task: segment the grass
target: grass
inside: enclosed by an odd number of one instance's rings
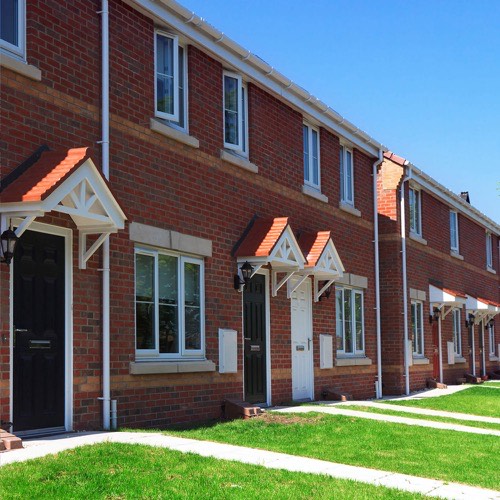
[[[485,422],[462,420],[453,418],[428,415],[414,414],[403,411],[399,411],[390,409],[353,405],[349,405],[346,409],[364,412],[404,417],[421,420],[440,422],[466,426],[470,427],[488,429],[500,431],[500,424]]]
[[[491,380],[493,381],[488,381],[483,384],[486,386],[500,387],[500,381],[495,381]]]
[[[138,445],[107,443],[70,450],[60,454],[0,468],[0,496],[3,500],[32,498],[43,499],[135,499],[139,498],[166,499],[236,499],[269,498],[284,499],[307,498],[330,499],[336,498],[355,499],[423,499],[422,495],[345,480],[334,479],[326,476],[267,469],[262,467],[218,460],[164,449]]]
[[[312,413],[288,415],[269,412],[264,418],[226,422],[182,431],[168,431],[168,434],[197,439],[208,440],[264,449],[337,462],[468,484],[487,488],[500,489],[498,475],[492,472],[500,470],[499,438],[495,436],[467,434],[444,430],[424,428],[344,416],[317,414]]]
[[[463,413],[500,418],[500,395],[495,387],[482,387],[472,387],[453,394],[437,397],[407,400],[398,400],[384,401],[385,404],[394,404],[412,407],[426,408],[438,410]]]

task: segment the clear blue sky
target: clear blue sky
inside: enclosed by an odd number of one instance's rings
[[[396,153],[404,157],[454,192],[469,190],[472,204],[500,224],[500,80],[500,0],[287,0],[180,0],[181,3],[317,97]]]

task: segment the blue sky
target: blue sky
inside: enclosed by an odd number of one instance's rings
[[[307,2],[291,0],[180,0],[183,5],[196,13],[317,97],[396,153],[406,158],[454,192],[469,191],[472,204],[500,224],[500,0],[316,0]]]

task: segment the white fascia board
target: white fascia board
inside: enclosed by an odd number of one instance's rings
[[[387,148],[345,119],[318,99],[282,75],[262,60],[220,32],[201,18],[172,0],[160,0],[156,3],[152,0],[124,0],[128,4],[154,19],[167,24],[180,33],[203,47],[237,71],[242,73],[265,88],[271,91],[305,114],[309,118],[344,138],[369,155],[377,157],[380,149],[387,151]],[[289,82],[285,85],[282,81]]]
[[[462,297],[456,296],[445,291],[439,288],[429,284],[429,302],[432,304],[438,304],[450,306],[461,306],[466,304],[466,300]]]
[[[472,311],[488,311],[491,309],[493,313],[495,308],[495,307],[485,303],[481,301],[474,297],[467,295],[466,305],[466,309]]]
[[[454,208],[467,216],[496,235],[500,235],[500,226],[476,209],[471,205],[433,179],[422,171],[410,163],[407,163],[411,173],[411,180],[429,192],[435,195],[446,202],[450,207]]]

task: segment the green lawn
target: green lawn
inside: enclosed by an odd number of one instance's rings
[[[485,416],[500,418],[500,394],[498,390],[493,387],[484,386],[478,387],[472,387],[453,394],[436,397],[428,397],[420,399],[383,401],[387,404],[394,404],[413,407],[427,408],[431,409]]]
[[[372,407],[357,405],[350,405],[345,408],[364,412],[404,417],[421,420],[440,422],[478,428],[489,429],[500,431],[500,424],[463,420],[453,418],[433,416],[429,415],[414,414],[403,411],[392,410],[389,406],[387,409],[383,408]]]
[[[190,438],[209,440],[282,452],[290,454],[426,477],[464,483],[487,488],[500,489],[498,474],[492,472],[500,470],[500,438],[493,436],[468,434],[451,431],[409,426],[351,417],[310,413],[306,414],[281,414],[270,412],[265,417],[227,422],[181,431],[168,431],[169,434]]]
[[[8,465],[0,468],[0,498],[4,499],[147,499],[243,499],[264,498],[287,499],[307,498],[330,499],[338,498],[353,499],[423,499],[423,496],[346,480],[338,480],[326,476],[289,472],[202,457],[159,448],[126,444],[109,443],[79,448],[48,457],[23,463]]]
[[[486,386],[500,387],[500,381],[491,380],[484,383],[485,387]]]

